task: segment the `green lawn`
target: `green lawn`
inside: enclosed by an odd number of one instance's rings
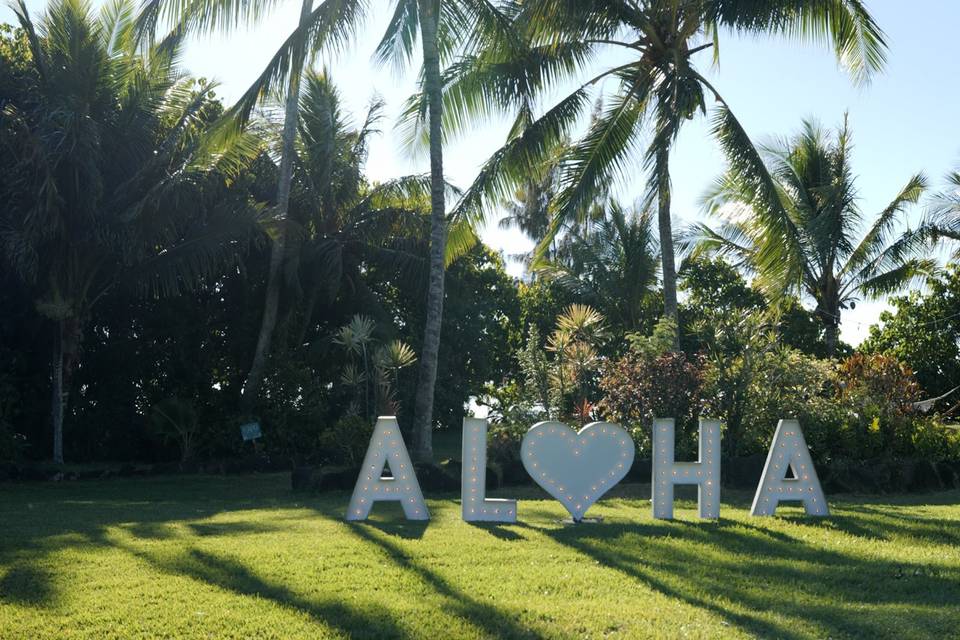
[[[960,492],[910,497],[831,500],[834,514],[829,520],[811,520],[791,508],[775,519],[749,518],[745,494],[728,496],[720,523],[696,522],[692,502],[682,502],[675,522],[652,521],[645,486],[626,486],[589,512],[604,517],[603,523],[563,526],[561,506],[530,490],[519,491],[521,524],[514,526],[473,526],[460,521],[457,496],[428,500],[434,520],[427,525],[405,523],[391,506],[377,506],[377,521],[352,525],[341,520],[349,496],[342,493],[307,499],[290,493],[287,476],[121,480],[64,484],[0,485],[0,638],[279,638],[356,637],[372,638],[569,637],[841,637],[956,638],[960,620]]]

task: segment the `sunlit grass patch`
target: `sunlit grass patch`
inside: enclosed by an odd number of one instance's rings
[[[675,522],[652,520],[646,487],[627,485],[589,511],[604,522],[565,527],[562,506],[529,489],[507,491],[502,495],[520,497],[518,525],[502,526],[463,523],[456,496],[428,500],[433,519],[427,524],[404,521],[398,508],[379,504],[368,523],[344,523],[347,494],[302,498],[289,493],[287,475],[236,478],[188,478],[3,486],[0,502],[0,638],[53,638],[530,637],[952,637],[960,624],[960,493],[909,497],[832,500],[833,517],[823,520],[807,518],[799,508],[784,508],[776,518],[750,518],[744,494],[726,495],[720,522],[696,521],[694,502],[680,501]]]

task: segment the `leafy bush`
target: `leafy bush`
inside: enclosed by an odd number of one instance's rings
[[[641,452],[650,452],[652,422],[654,418],[671,417],[676,420],[677,436],[677,457],[690,456],[696,450],[698,418],[700,414],[702,378],[698,362],[692,361],[682,352],[672,352],[653,357],[632,351],[609,365],[600,379],[600,387],[604,395],[597,408],[606,419],[621,425],[629,431]]]
[[[20,402],[19,393],[12,376],[8,372],[12,367],[13,353],[4,348],[0,347],[0,461],[15,461],[19,460],[26,446],[25,436],[16,433],[13,423]]]
[[[924,417],[914,419],[911,440],[912,449],[916,457],[933,462],[950,461],[960,461],[960,428],[954,425],[944,425],[937,419]]]
[[[817,461],[825,461],[848,448],[849,436],[843,428],[843,410],[831,396],[833,371],[829,361],[821,360],[786,347],[769,350],[757,355],[752,362],[744,400],[743,420],[737,450],[731,453],[738,455],[765,453],[768,449],[778,422],[782,419],[798,419],[812,454]],[[706,398],[712,398],[713,391],[722,395],[723,389],[704,391]],[[707,377],[712,379],[715,375],[708,373]]]
[[[913,291],[908,295],[893,298],[889,301],[895,311],[884,311],[880,317],[881,324],[870,327],[870,335],[860,348],[863,353],[882,353],[892,356],[905,363],[914,371],[918,382],[924,390],[927,397],[937,397],[953,388],[960,379],[960,264],[950,264],[941,276],[929,280],[927,292]],[[957,401],[951,396],[945,402],[952,403]]]
[[[846,410],[848,422],[853,429],[857,439],[856,451],[866,457],[881,455],[910,455],[913,451],[913,434],[916,412],[913,403],[920,399],[920,389],[910,368],[893,357],[880,354],[869,355],[857,353],[841,362],[837,371],[837,399]]]
[[[165,440],[175,442],[180,451],[180,460],[181,464],[189,461],[195,456],[198,432],[198,417],[192,403],[178,398],[169,398],[155,404],[151,408],[149,416],[149,423],[155,433]]]
[[[264,439],[263,443],[268,449],[290,460],[302,462],[315,458],[318,454],[319,440],[324,424],[329,424],[329,413],[326,388],[305,363],[301,359],[292,357],[273,357],[270,362],[270,371],[263,381],[263,395],[266,400],[261,407]]]
[[[321,455],[325,461],[350,466],[359,465],[362,461],[372,435],[374,424],[359,415],[348,415],[341,418],[334,423],[333,427],[322,431],[319,438],[319,444]]]
[[[524,385],[510,383],[499,387],[489,387],[487,393],[480,399],[480,403],[489,408],[488,449],[488,461],[496,465],[504,466],[520,462],[520,446],[525,433],[536,423],[549,418],[544,408],[531,402],[531,396]]]

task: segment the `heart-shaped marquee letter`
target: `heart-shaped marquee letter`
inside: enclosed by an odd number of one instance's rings
[[[562,503],[576,522],[581,521],[589,507],[626,475],[632,464],[635,453],[634,443],[627,432],[621,427],[612,423],[596,422],[587,425],[577,432],[561,422],[547,421],[535,424],[524,437],[521,448],[522,461],[528,473],[547,492]]]

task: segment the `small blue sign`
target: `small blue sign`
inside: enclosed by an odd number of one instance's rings
[[[240,428],[241,434],[244,441],[250,441],[262,437],[261,427],[259,422],[252,422],[241,425]]]

